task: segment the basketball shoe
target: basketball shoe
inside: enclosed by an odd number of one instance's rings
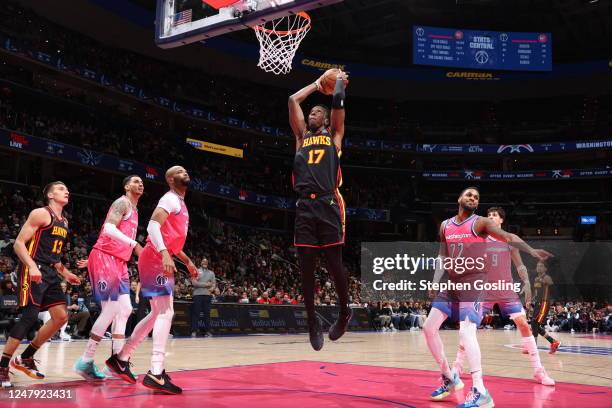
[[[329,339],[333,341],[337,340],[344,335],[347,329],[352,316],[352,310],[348,309],[350,310],[345,314],[341,312],[338,317],[338,318],[330,328],[328,334]]]
[[[106,375],[100,371],[96,365],[93,360],[89,362],[84,362],[82,358],[79,358],[74,367],[75,372],[81,376],[86,380],[93,381],[100,381],[106,379]]]
[[[464,403],[457,406],[457,408],[492,408],[495,406],[493,400],[488,391],[481,393],[474,387],[468,395]]]
[[[36,361],[32,358],[21,358],[20,356],[16,356],[10,363],[11,367],[25,374],[31,378],[39,380],[46,378],[38,369],[36,365]]]
[[[123,361],[118,358],[117,354],[113,354],[105,363],[109,370],[114,373],[114,375],[118,377],[131,384],[136,384],[136,378],[130,369],[131,363],[128,361]]]
[[[168,394],[178,394],[182,393],[182,389],[171,382],[171,378],[166,374],[165,370],[159,375],[155,375],[150,371],[148,371],[147,375],[143,378],[142,385],[150,389]]]
[[[552,343],[551,344],[549,354],[554,354],[556,352],[560,345],[560,341],[557,340]]]
[[[542,385],[553,386],[555,385],[555,381],[547,374],[546,370],[543,367],[536,370],[534,374],[534,379],[538,382],[542,384]]]
[[[323,346],[324,342],[324,338],[319,318],[315,316],[314,322],[309,322],[309,336],[311,345],[315,351],[319,351]]]
[[[441,400],[445,398],[451,394],[451,392],[463,389],[464,385],[459,376],[456,372],[451,373],[454,378],[450,379],[443,375],[441,376],[442,380],[442,385],[431,394],[431,399],[437,401]]]

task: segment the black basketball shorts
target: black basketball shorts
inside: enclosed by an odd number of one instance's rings
[[[334,193],[318,196],[314,194],[304,196],[307,198],[301,198],[297,201],[296,206],[294,245],[300,247],[308,247],[319,248],[337,245],[343,245],[345,240],[345,206],[344,199],[338,191]]]
[[[48,265],[38,265],[42,275],[42,279],[40,283],[31,282],[27,265],[21,264],[19,270],[19,308],[31,306],[39,308],[40,311],[44,311],[55,305],[66,304],[66,296],[62,291],[60,283],[61,281],[55,268]]]

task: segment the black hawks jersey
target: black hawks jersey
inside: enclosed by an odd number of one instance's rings
[[[302,145],[296,152],[294,160],[293,173],[292,178],[294,190],[299,193],[331,193],[341,186],[342,182],[342,178],[340,164],[340,153],[335,146],[329,129],[323,129],[321,133],[314,135],[310,132],[305,133]]]
[[[66,219],[58,219],[49,207],[44,207],[51,214],[51,223],[43,228],[38,229],[27,245],[28,251],[30,255],[36,263],[51,265],[61,262],[62,253],[65,247],[68,235],[68,223]]]

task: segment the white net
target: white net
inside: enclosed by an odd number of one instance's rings
[[[303,12],[290,15],[254,27],[255,32],[260,44],[260,56],[258,66],[266,72],[271,72],[277,75],[290,73],[292,66],[292,61],[301,42],[311,28],[311,21],[309,16]]]

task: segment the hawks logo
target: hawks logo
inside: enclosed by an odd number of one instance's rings
[[[533,147],[529,144],[520,144],[518,145],[500,145],[497,151],[498,154],[503,153],[507,151],[507,153],[519,153],[528,152],[533,153],[534,151]]]
[[[165,286],[168,282],[168,277],[160,274],[161,275],[157,275],[155,279],[156,281],[156,285],[161,286]]]

